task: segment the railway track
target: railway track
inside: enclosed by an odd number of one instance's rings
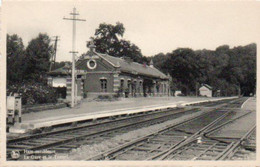
[[[57,152],[67,152],[74,148],[76,148],[83,144],[87,144],[96,143],[106,139],[112,137],[117,134],[121,134],[132,129],[134,129],[155,124],[179,117],[185,115],[193,113],[198,111],[198,109],[194,109],[185,111],[182,109],[169,109],[165,111],[159,111],[146,114],[136,115],[131,116],[123,118],[119,118],[115,120],[110,120],[100,123],[95,124],[69,128],[65,129],[48,132],[7,140],[7,156],[13,150],[18,150],[22,153],[24,149],[28,150],[32,150],[47,149],[54,150]]]
[[[253,125],[251,129],[247,131],[247,133],[233,144],[231,149],[220,159],[223,160],[236,160],[243,158],[241,159],[246,159],[246,157],[251,153],[249,152],[244,150],[253,150],[255,153],[256,148],[256,144],[255,146],[256,140],[256,135],[255,137],[256,131],[256,125]],[[247,141],[247,144],[243,143],[246,141]],[[254,144],[254,145],[251,144],[255,143]],[[255,156],[254,158],[256,158]]]
[[[193,104],[190,106],[197,106],[212,107],[220,104],[233,102],[234,100],[235,99],[224,99],[226,100],[213,101],[209,102],[205,102]],[[238,99],[235,100],[236,102]]]
[[[243,103],[249,98],[247,97],[243,97],[241,98],[240,98],[236,100],[230,101],[226,107],[227,109],[227,107],[230,108],[240,108],[242,104]]]
[[[236,150],[244,139],[245,137],[240,138],[240,139],[224,141],[215,139],[205,136],[205,134],[213,130],[216,131],[215,125],[219,130],[224,126],[247,116],[250,112],[234,117],[236,118],[230,119],[232,116],[237,115],[232,111],[227,112],[218,110],[220,111],[214,111],[203,115],[196,118],[180,124],[172,126],[160,131],[135,140],[121,146],[112,149],[102,153],[89,158],[86,160],[222,160],[231,155],[232,151]],[[245,99],[237,103],[232,107],[238,107]]]
[[[13,150],[19,150],[22,155],[24,150],[39,150],[44,149],[53,150],[57,153],[58,152],[68,152],[75,148],[77,148],[81,145],[87,144],[89,145],[100,142],[107,139],[114,137],[116,135],[122,134],[142,127],[146,127],[151,125],[160,123],[186,115],[196,112],[198,109],[187,110],[185,111],[181,109],[169,109],[165,110],[143,114],[134,115],[126,117],[118,118],[114,120],[109,120],[98,123],[94,123],[89,125],[84,125],[76,127],[71,127],[63,129],[53,131],[12,139],[7,140],[7,158],[10,159],[10,152]],[[165,150],[165,147],[172,147],[172,145],[178,145],[182,142],[187,141],[186,139],[194,136],[195,131],[190,132],[179,129],[174,128],[174,135],[167,134],[166,131],[164,135],[153,141],[155,142],[156,140],[160,141],[164,141],[164,146],[151,147],[153,151],[149,149],[151,153],[159,152]],[[223,120],[234,112],[218,111],[213,112],[215,113],[208,113],[209,115],[204,118],[200,115],[197,120],[203,120],[200,125],[196,124],[194,118],[186,122],[194,122],[194,124],[189,126],[194,128],[191,129],[198,131],[202,125],[205,126],[209,123],[219,118],[219,121]],[[180,124],[179,127],[182,126],[188,128],[188,125]],[[226,101],[222,101],[224,102],[215,104],[220,104],[228,102]],[[146,146],[142,146],[144,147],[140,149],[145,149]],[[176,140],[175,144],[171,143]],[[135,147],[136,143],[133,144]]]
[[[256,159],[255,153],[256,151],[256,129],[255,125],[252,129],[252,131],[249,131],[249,134],[245,136],[245,140],[241,140],[240,145],[240,146],[235,149],[234,150],[234,151],[230,153],[231,154],[224,159],[227,160],[252,160]]]
[[[88,159],[89,160],[102,160],[106,159],[115,160],[159,160],[172,159],[173,155],[176,159],[174,160],[186,160],[190,158],[190,156],[194,158],[194,154],[199,154],[195,148],[201,146],[197,149],[205,149],[202,151],[209,152],[206,150],[217,148],[223,150],[227,146],[225,142],[219,142],[214,140],[206,139],[200,135],[200,134],[207,130],[211,127],[215,126],[217,122],[230,115],[234,112],[216,111],[212,111],[214,112],[207,113],[194,119],[190,120],[179,125],[174,125],[170,128],[166,128],[166,129],[156,133],[137,140],[136,142],[130,143],[123,146],[95,156]],[[176,154],[180,154],[184,156],[181,156]],[[190,152],[193,150],[193,153]]]

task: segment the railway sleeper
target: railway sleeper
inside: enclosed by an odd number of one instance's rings
[[[27,145],[8,145],[9,150],[10,148],[15,149],[28,149],[31,147]]]
[[[166,139],[168,140],[162,139],[150,139],[149,142],[152,143],[163,143],[176,142],[180,141],[180,139],[176,139],[172,138],[174,139]]]
[[[64,135],[60,136],[55,136],[62,140],[65,139],[69,139],[73,137],[71,136]]]
[[[204,155],[206,155],[210,156],[215,157],[219,155],[219,152],[215,152],[211,150],[209,152],[209,150],[205,152]]]
[[[185,136],[183,135],[179,136],[175,135],[172,136],[168,135],[163,135],[165,134],[161,135],[155,138],[159,138],[164,140],[165,139],[169,140],[179,138],[183,139]],[[187,136],[186,135],[186,137],[187,137]]]
[[[61,139],[60,138],[54,138],[53,136],[52,138],[47,138],[45,137],[45,138],[41,138],[39,141],[43,141],[44,143],[46,143],[46,141],[60,141]],[[45,141],[45,142],[44,141]]]
[[[256,145],[243,145],[242,147],[247,150],[252,151],[256,151]]]
[[[19,144],[23,145],[34,146],[38,145],[38,143],[28,142],[24,141],[20,143],[18,144],[21,145]]]
[[[251,151],[245,150],[240,150],[236,152],[235,151],[235,155],[241,155],[241,156],[246,154],[251,153]]]
[[[154,148],[150,147],[146,148],[148,147],[137,147],[132,149],[134,151],[144,151],[151,152],[156,151],[160,151],[160,148],[157,147],[157,148],[152,147]]]
[[[78,148],[80,146],[78,145],[66,144],[67,145],[62,145],[58,147],[65,148]]]

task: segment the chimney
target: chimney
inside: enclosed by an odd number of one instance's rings
[[[90,41],[88,46],[87,46],[90,50],[91,52],[95,52],[96,45],[95,45],[93,41]]]

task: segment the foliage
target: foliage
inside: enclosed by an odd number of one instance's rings
[[[47,34],[42,34],[40,33],[37,37],[31,40],[25,50],[21,37],[20,39],[16,34],[12,35],[7,35],[7,77],[8,83],[20,83],[26,80],[32,80],[43,81],[45,73],[48,71],[50,63],[50,58],[53,53],[53,48],[51,44],[50,45],[51,40]]]
[[[26,49],[26,59],[28,60],[27,69],[27,73],[28,79],[36,79],[42,78],[49,69],[50,64],[50,60],[51,56],[54,52],[53,46],[50,44],[51,40],[47,34],[41,34],[41,32],[38,36],[30,41]]]
[[[14,93],[20,93],[22,97],[23,104],[34,104],[49,103],[56,102],[58,97],[55,89],[48,87],[45,75],[49,68],[50,62],[50,57],[53,52],[52,46],[50,43],[51,41],[47,34],[40,34],[35,38],[30,41],[26,49],[25,49],[21,38],[15,34],[13,35],[7,35],[7,94]]]
[[[97,52],[101,53],[105,53],[116,57],[123,57],[125,56],[131,58],[133,61],[141,63],[143,62],[147,62],[147,59],[143,56],[139,47],[128,40],[122,39],[123,35],[124,35],[125,29],[122,23],[117,22],[116,25],[108,24],[104,23],[100,24],[98,29],[96,29],[94,37],[91,37],[91,41],[93,41],[96,46],[96,48]]]
[[[57,90],[46,85],[46,84],[34,82],[24,82],[22,83],[9,85],[7,89],[7,94],[9,95],[13,93],[18,93],[21,95],[22,99],[22,104],[35,104],[52,103],[56,103],[59,95],[56,91]]]
[[[24,46],[21,38],[15,34],[13,35],[7,35],[7,79],[8,83],[17,82],[21,82],[24,78],[27,65],[25,57]]]
[[[255,93],[256,89],[256,44],[253,43],[246,46],[240,46],[230,49],[228,45],[224,45],[219,47],[214,51],[210,50],[198,50],[194,51],[188,48],[179,48],[170,53],[165,54],[161,53],[156,55],[152,57],[154,64],[154,66],[166,73],[169,72],[173,78],[173,82],[171,87],[175,90],[181,90],[186,95],[195,94],[196,88],[196,84],[206,83],[212,86],[214,94],[218,90],[220,90],[222,96],[229,95],[237,95],[241,89],[241,94],[245,95],[249,95],[251,93]]]
[[[60,62],[56,62],[55,64],[55,68],[52,69],[54,70],[65,66],[65,64],[67,64],[71,65],[72,63],[69,61],[62,61]]]

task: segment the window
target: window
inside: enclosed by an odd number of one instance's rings
[[[89,63],[90,67],[94,68],[93,67],[95,66],[95,62],[94,61],[90,61]]]
[[[133,90],[136,91],[136,89],[137,81],[134,81],[134,83],[132,85]]]
[[[124,88],[124,79],[121,79],[120,82],[120,87],[123,88]]]
[[[128,89],[130,89],[131,84],[131,80],[128,80],[127,85]]]
[[[142,87],[142,81],[139,82],[139,87]]]
[[[90,59],[87,63],[88,68],[91,69],[95,69],[97,65],[96,61],[92,59]]]
[[[100,79],[101,87],[101,92],[107,92],[107,79]]]
[[[157,93],[160,93],[160,83],[156,82],[156,89]]]
[[[140,81],[139,84],[139,93],[141,93],[142,88],[143,84],[142,86],[142,81]]]

